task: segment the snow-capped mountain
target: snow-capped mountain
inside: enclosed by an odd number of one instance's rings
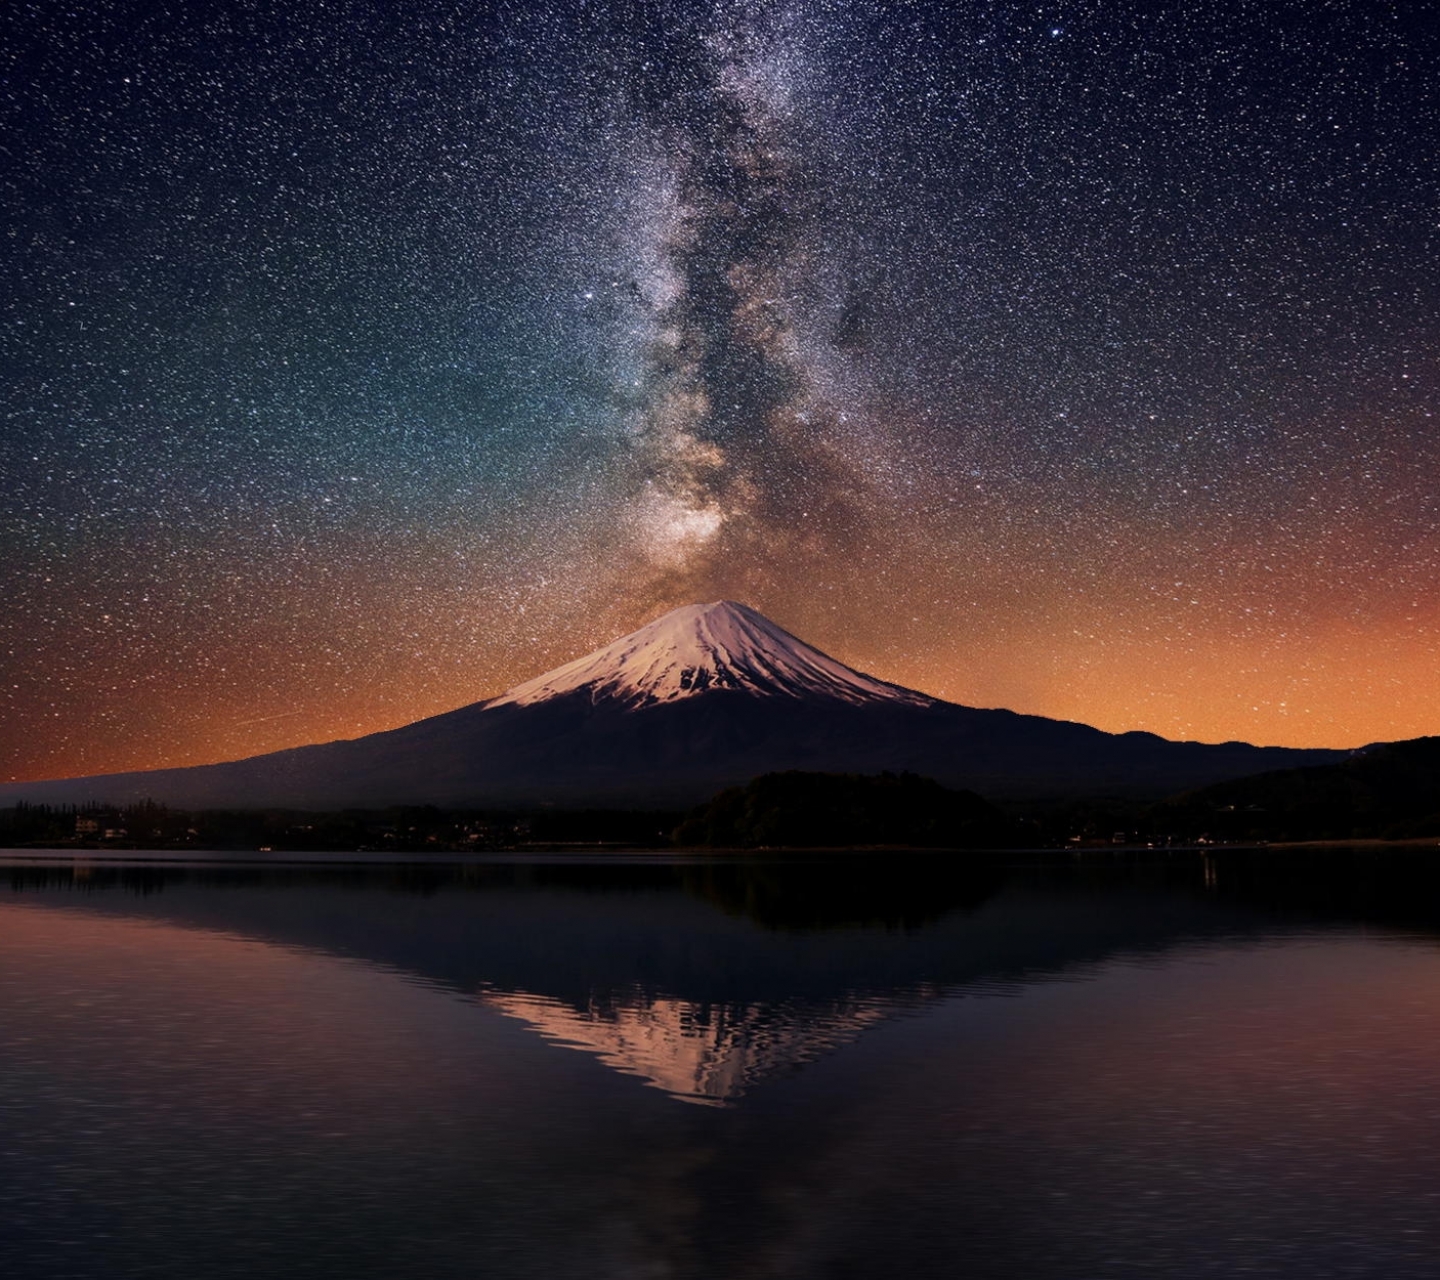
[[[1160,795],[1265,770],[1328,762],[1346,753],[1226,744],[1176,743],[1147,733],[1109,734],[1081,724],[947,703],[852,670],[808,645],[745,605],[721,602],[683,607],[596,651],[483,702],[363,738],[287,750],[222,764],[0,786],[0,803],[123,803],[147,797],[179,807],[377,808],[393,804],[607,806],[686,806],[764,773],[785,769],[867,773],[908,770],[993,797],[1125,790]]]
[[[936,699],[858,673],[802,642],[754,610],[732,601],[682,607],[593,653],[513,688],[487,704],[526,706],[580,692],[596,703],[606,700],[634,709],[701,696],[712,690],[738,691],[761,697],[832,698],[856,704],[892,702],[913,706],[930,706]]]

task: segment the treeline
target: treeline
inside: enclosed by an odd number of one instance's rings
[[[8,808],[0,808],[0,844],[10,846],[66,844],[87,840],[95,842],[122,839],[131,832],[145,832],[147,838],[169,843],[186,839],[190,816],[147,800],[119,807],[97,805],[55,805],[19,803]]]
[[[0,846],[215,850],[453,852],[576,844],[664,847],[682,815],[678,812],[596,811],[445,810],[432,806],[397,806],[384,809],[317,812],[272,809],[187,811],[145,801],[125,806],[56,806],[20,804],[0,810]]]

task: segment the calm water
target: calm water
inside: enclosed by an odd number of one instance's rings
[[[878,869],[868,863],[369,866],[0,865],[0,1274],[11,1280],[116,1277],[890,1277],[1433,1277],[1440,1267],[1440,884],[1426,862],[1341,861],[1317,870],[1223,854],[1150,865],[959,870],[939,857]]]

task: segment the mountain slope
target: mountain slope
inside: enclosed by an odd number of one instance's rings
[[[946,703],[855,672],[805,644],[744,605],[721,602],[678,609],[627,637],[487,701],[364,738],[304,747],[218,765],[0,786],[0,803],[119,802],[148,797],[180,807],[377,807],[394,803],[461,805],[610,805],[691,804],[764,773],[786,770],[863,773],[910,771],[990,796],[1116,791],[1160,795],[1265,770],[1328,762],[1346,753],[1171,742],[1145,732],[1113,735],[1080,724]]]
[[[1156,807],[1149,816],[1156,829],[1194,834],[1205,833],[1224,840],[1289,840],[1440,836],[1440,736],[1386,743],[1357,752],[1336,763],[1270,772],[1219,784],[1172,799]]]

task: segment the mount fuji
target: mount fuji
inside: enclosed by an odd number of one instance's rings
[[[1331,762],[1348,752],[1170,741],[1149,733],[1110,734],[1082,724],[953,704],[859,673],[809,646],[747,606],[727,601],[678,608],[630,635],[486,701],[362,738],[290,749],[223,764],[0,785],[0,803],[121,803],[148,798],[181,808],[376,808],[396,804],[601,807],[687,805],[760,774],[787,769],[840,772],[912,771],[992,797],[1120,791],[1156,796],[1261,771]]]

